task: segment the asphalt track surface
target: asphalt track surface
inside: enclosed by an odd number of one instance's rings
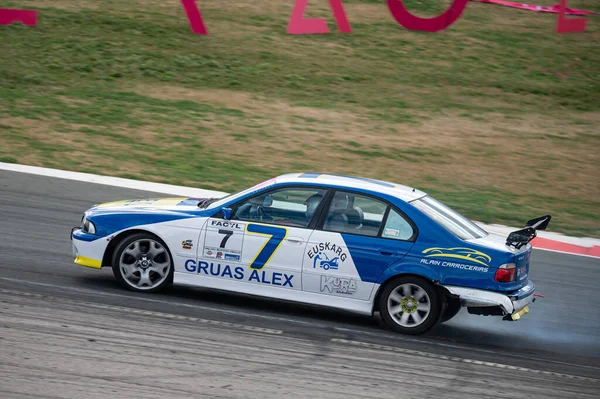
[[[11,172],[0,171],[0,398],[204,397],[209,398],[506,398],[523,397],[556,398],[594,398],[600,396],[600,312],[599,308],[600,260],[534,250],[530,275],[545,298],[533,303],[530,313],[517,322],[505,322],[498,318],[470,315],[463,309],[454,319],[419,337],[403,336],[386,330],[378,317],[370,318],[332,310],[201,289],[173,288],[161,294],[135,294],[119,287],[108,269],[98,271],[73,265],[69,236],[70,228],[79,224],[82,212],[95,203],[128,198],[143,198],[166,195]]]

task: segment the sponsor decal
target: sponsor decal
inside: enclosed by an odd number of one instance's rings
[[[182,241],[182,248],[185,249],[192,249],[193,245],[193,240],[189,239]]]
[[[523,294],[524,294],[532,290],[535,287],[530,286],[526,286],[524,287],[520,290],[522,295]]]
[[[212,258],[216,258],[216,256],[217,250],[214,248],[205,248],[204,253],[204,257]]]
[[[270,179],[269,179],[259,183],[251,188],[255,189],[254,190],[253,192],[255,192],[262,188],[269,186],[275,183],[276,182],[276,178],[272,178]]]
[[[517,269],[517,277],[521,280],[526,279],[528,275],[527,271],[527,267],[529,263],[531,252],[532,251],[528,251],[528,252],[517,257],[517,262],[521,263],[521,262],[525,261],[525,264],[521,266]]]
[[[328,269],[337,270],[339,267],[338,262],[340,257],[336,257],[332,259],[329,259],[327,255],[323,252],[320,252],[314,257],[313,268],[316,268],[319,263],[319,267],[325,270],[330,270]]]
[[[386,228],[384,231],[383,235],[389,237],[399,237],[400,235],[400,230],[396,229]]]
[[[320,292],[325,292],[343,294],[352,295],[356,292],[357,288],[357,284],[356,280],[336,277],[330,276],[321,276]]]
[[[211,247],[204,247],[204,257],[209,258],[219,259],[234,260],[239,261],[241,258],[241,252],[233,250]]]
[[[240,260],[240,255],[234,254],[225,253],[224,258],[225,260],[229,260],[239,262]]]
[[[192,259],[188,259],[185,263],[185,270],[191,273],[202,275],[233,279],[248,282],[254,282],[262,284],[293,288],[293,279],[296,275],[269,271],[252,270],[251,272],[240,266],[232,266],[228,264],[223,264],[215,262],[196,261]]]
[[[175,198],[156,198],[140,199],[122,200],[104,203],[96,205],[99,208],[126,207],[134,207],[161,206],[176,206],[182,203],[187,198],[177,197]]]
[[[427,257],[455,258],[465,260],[476,263],[486,266],[491,262],[492,258],[488,255],[482,252],[469,248],[460,247],[450,248],[444,248],[435,247],[431,248],[428,248],[421,252]]]
[[[134,200],[128,200],[124,202],[123,201],[123,206],[130,206],[147,205],[151,205],[160,200],[158,199],[138,199]]]
[[[227,221],[215,220],[211,220],[211,226],[215,226],[219,227],[232,229],[237,230],[244,230],[245,226],[244,224],[236,222]],[[219,233],[224,234],[226,233],[223,233],[219,232]]]
[[[481,272],[488,272],[489,268],[488,267],[469,265],[447,261],[436,260],[428,259],[421,259],[420,262],[422,264],[434,266],[438,266],[458,269],[474,271]]]
[[[228,253],[235,256],[227,259],[234,259],[236,254],[240,260],[245,226],[245,224],[241,223],[218,220],[210,220],[208,224],[212,225],[207,229],[204,241],[203,254],[205,258],[224,259]]]
[[[313,260],[313,268],[317,268],[317,266],[325,270],[337,270],[339,267],[339,262],[345,262],[348,256],[342,247],[338,246],[334,243],[326,242],[321,242],[311,247],[307,254],[309,259]]]

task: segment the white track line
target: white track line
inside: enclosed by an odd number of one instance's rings
[[[535,250],[545,251],[563,254],[574,256],[585,257],[593,259],[600,259],[599,257],[591,255],[574,253],[558,250],[546,248],[534,247]]]
[[[100,184],[123,188],[161,193],[172,195],[184,196],[201,198],[214,197],[222,197],[229,194],[225,192],[150,182],[100,175],[54,169],[33,166],[0,162],[0,170],[24,173],[55,178],[58,178],[90,183]],[[545,232],[539,232],[538,236],[544,238],[559,242],[568,243],[585,247],[600,246],[600,239],[565,236],[559,233]],[[488,231],[506,235],[517,228],[499,225],[487,225],[477,221],[475,222]],[[598,257],[583,254],[579,254],[544,248],[537,248],[535,249],[598,259]]]
[[[93,183],[137,190],[157,192],[167,194],[202,198],[209,197],[222,197],[229,194],[223,192],[171,185],[159,183],[141,181],[130,179],[76,172],[45,168],[25,165],[5,163],[0,162],[0,170],[24,173],[55,178],[65,179],[89,183]]]

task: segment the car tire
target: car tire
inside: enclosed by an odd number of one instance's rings
[[[172,258],[167,246],[161,239],[150,233],[137,233],[125,237],[122,241],[118,243],[113,253],[112,268],[114,275],[121,285],[130,290],[138,292],[158,292],[172,284],[174,268]]]
[[[379,299],[379,308],[381,316],[387,326],[393,330],[400,333],[415,335],[424,333],[436,325],[440,317],[441,307],[441,300],[439,295],[432,283],[425,279],[417,276],[402,276],[393,279],[385,285]]]
[[[445,301],[442,313],[441,311],[440,324],[448,321],[458,314],[462,307],[459,299],[453,298],[449,298]]]

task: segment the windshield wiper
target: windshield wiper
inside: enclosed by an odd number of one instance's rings
[[[218,200],[217,198],[208,198],[210,199],[206,199],[200,202],[198,205],[199,208],[204,209],[209,205],[214,202]]]

